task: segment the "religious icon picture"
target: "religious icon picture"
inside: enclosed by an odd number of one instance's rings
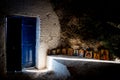
[[[85,58],[92,58],[93,54],[92,55],[92,51],[86,51],[85,54]]]
[[[67,52],[66,48],[62,48],[62,54],[65,55],[67,54]]]
[[[73,56],[78,56],[78,50],[76,49],[74,49],[74,53]]]
[[[74,52],[75,51],[71,48],[68,48],[67,53],[69,56],[72,56]]]
[[[52,55],[55,55],[56,53],[56,49],[52,49],[52,52],[51,50]]]
[[[78,54],[78,56],[83,57],[84,57],[84,49],[79,49]]]
[[[109,51],[106,49],[101,49],[100,55],[100,59],[103,60],[109,60]]]
[[[57,50],[56,48],[56,53],[57,55],[61,54],[61,49],[59,47]]]
[[[49,48],[47,51],[47,55],[50,55],[51,54],[51,50]]]
[[[92,58],[96,59],[100,59],[100,53],[98,52],[94,52],[94,57]]]

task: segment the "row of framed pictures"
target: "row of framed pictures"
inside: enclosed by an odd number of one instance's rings
[[[106,49],[102,49],[96,52],[92,50],[76,49],[68,48],[63,48],[61,49],[60,48],[56,49],[48,50],[47,54],[50,55],[65,55],[74,56],[78,56],[82,58],[91,58],[103,60],[109,60],[109,51]]]

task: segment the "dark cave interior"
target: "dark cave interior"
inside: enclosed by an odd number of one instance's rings
[[[119,26],[120,18],[119,11],[120,7],[118,6],[118,2],[108,1],[89,1],[83,0],[85,1],[71,0],[51,0],[52,5],[54,10],[58,16],[60,21],[61,27],[61,39],[66,45],[64,46],[69,46],[68,41],[69,43],[69,38],[81,39],[82,41],[83,42],[87,44],[95,43],[94,45],[95,45],[97,41],[98,43],[102,41],[103,43],[103,47],[107,48],[111,51],[109,52],[112,53],[117,56],[120,56],[119,51],[120,53],[119,49],[120,41],[119,43],[120,35],[120,30]]]

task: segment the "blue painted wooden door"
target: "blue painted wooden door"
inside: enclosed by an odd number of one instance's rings
[[[21,34],[22,38],[22,47],[21,45],[22,49],[22,68],[32,67],[35,66],[35,51],[36,37],[36,18],[26,17],[22,17],[22,36]]]
[[[21,69],[21,18],[17,16],[7,16],[6,19],[7,24],[6,27],[6,65],[7,71],[12,71],[12,72],[16,71],[20,71]]]

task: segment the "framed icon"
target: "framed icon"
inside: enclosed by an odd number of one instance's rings
[[[59,47],[57,50],[56,48],[56,53],[57,55],[61,54],[61,49]]]
[[[100,59],[100,52],[94,52],[94,57],[92,58],[96,59]]]
[[[73,56],[78,56],[78,51],[79,50],[75,49],[74,50]]]
[[[106,49],[101,49],[100,54],[100,59],[103,60],[109,60],[109,51]]]
[[[92,55],[92,51],[86,51],[85,54],[85,58],[92,58],[93,54]]]
[[[68,48],[67,53],[69,56],[72,56],[74,52],[75,51],[71,48]]]
[[[47,51],[47,55],[50,55],[51,54],[51,50],[49,48]]]
[[[84,57],[84,51],[85,53],[84,49],[79,49],[78,54],[78,56],[83,57]]]
[[[56,53],[56,49],[52,49],[51,51],[52,55],[55,55]]]
[[[66,48],[62,48],[62,54],[65,55],[67,54],[67,52]]]

